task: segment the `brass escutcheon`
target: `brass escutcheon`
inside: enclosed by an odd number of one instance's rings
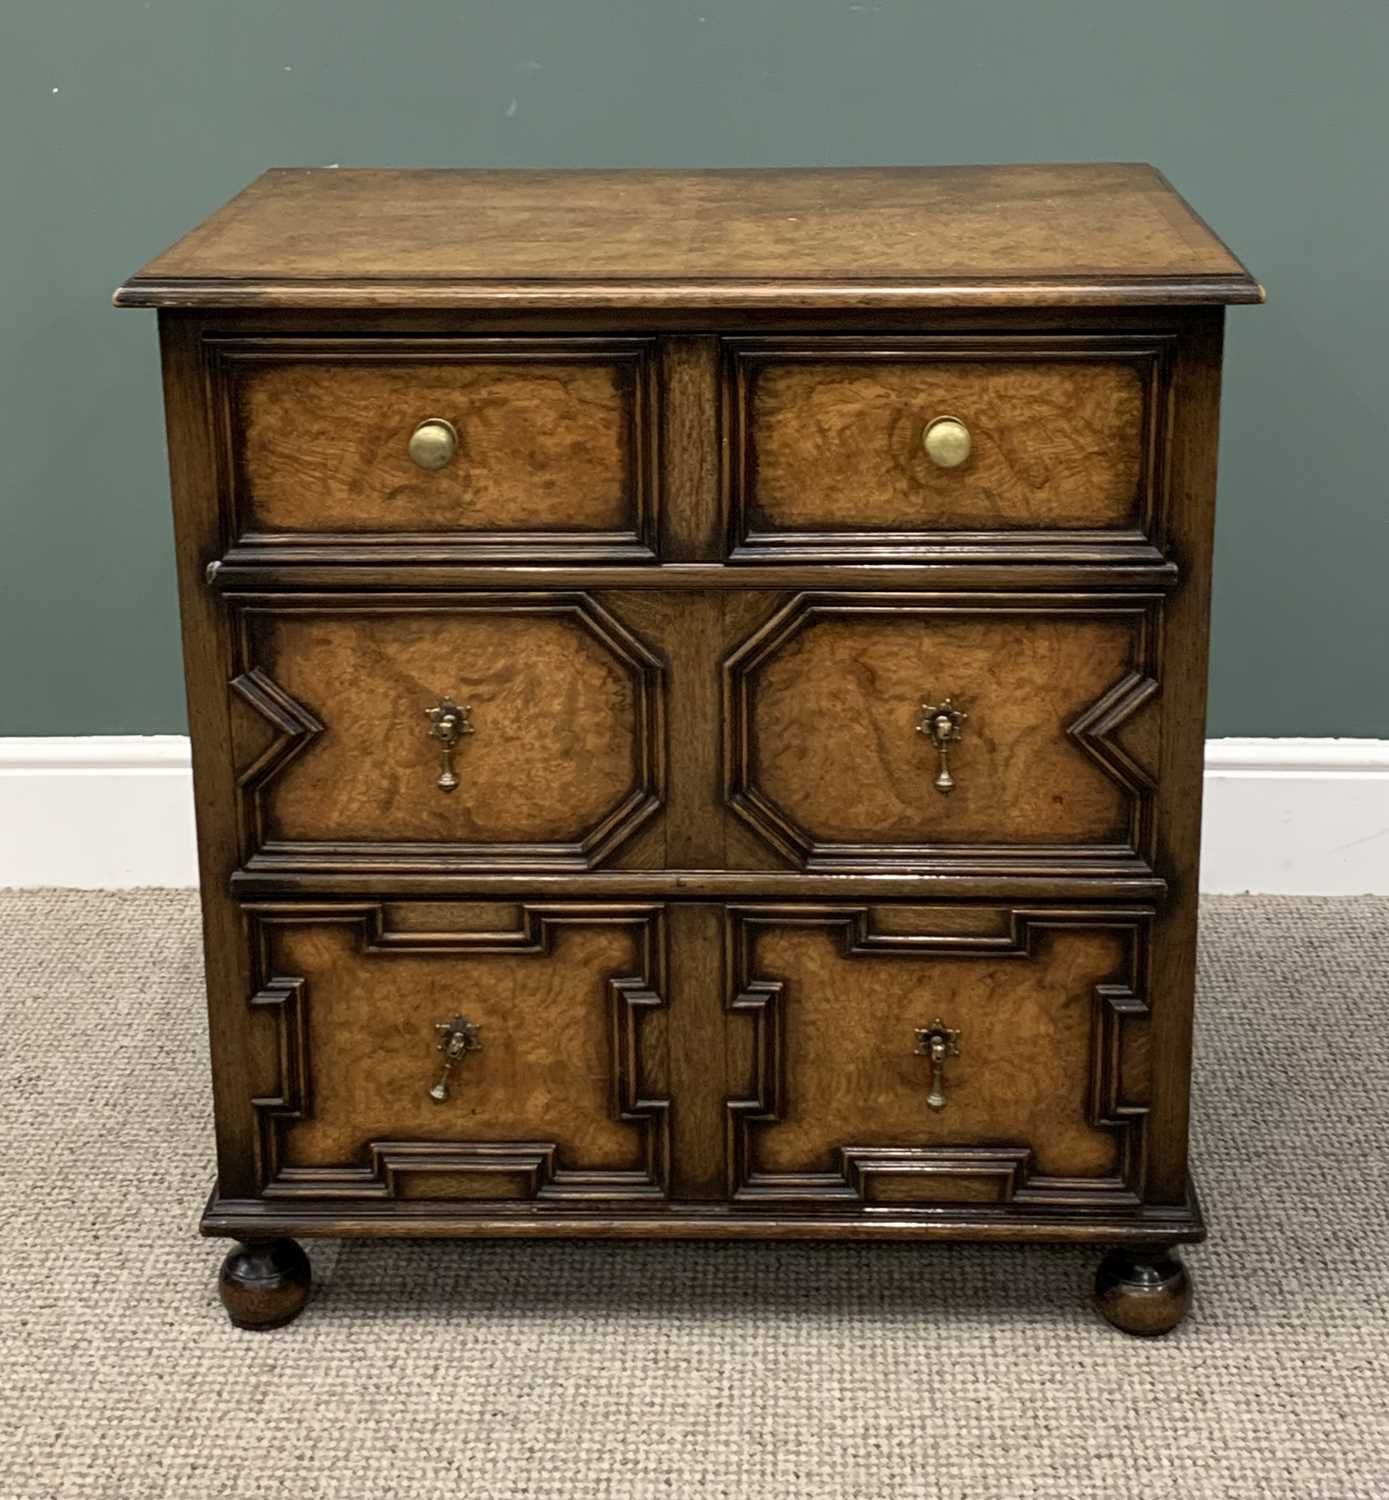
[[[945,1107],[946,1101],[944,1090],[944,1066],[947,1058],[960,1056],[959,1042],[960,1030],[946,1027],[938,1016],[928,1027],[916,1029],[916,1054],[929,1057],[931,1066],[930,1087],[926,1102],[931,1109],[939,1111]]]
[[[435,1029],[439,1036],[437,1049],[443,1056],[442,1069],[438,1081],[429,1091],[431,1099],[438,1103],[444,1103],[449,1097],[449,1080],[452,1069],[468,1051],[480,1050],[479,1027],[460,1016],[447,1023],[436,1023]]]
[[[921,717],[916,727],[919,732],[926,735],[939,754],[939,770],[933,782],[938,792],[946,796],[955,788],[955,782],[949,767],[949,751],[951,746],[959,741],[968,715],[954,706],[951,698],[946,696],[939,705],[922,702]]]
[[[461,707],[448,698],[443,698],[439,704],[425,711],[432,724],[428,733],[441,743],[441,771],[436,783],[439,789],[447,793],[457,788],[459,781],[453,770],[452,758],[454,750],[462,736],[475,732],[470,720],[471,706],[466,704]]]

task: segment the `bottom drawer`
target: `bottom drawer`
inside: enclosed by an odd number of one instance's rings
[[[357,1199],[663,1199],[669,1187],[669,1134],[665,1069],[663,908],[649,905],[479,905],[452,903],[263,904],[249,910],[260,983],[253,998],[255,1071],[271,1085],[256,1101],[257,1179],[265,1197],[349,1197]]]
[[[1144,978],[1150,910],[790,906],[730,910],[732,1070],[746,1080],[744,1095],[729,1101],[729,1190],[738,1203],[874,1204],[1138,1202],[1148,1095],[1148,1015]]]
[[[240,996],[251,1077],[255,1180],[262,1198],[378,1200],[392,1212],[427,1203],[530,1212],[609,1204],[659,1212],[680,1200],[724,1201],[728,1213],[930,1211],[943,1204],[1122,1207],[1140,1202],[1149,1083],[1146,978],[1150,909],[776,904],[284,902],[248,906],[256,974],[248,1013]]]

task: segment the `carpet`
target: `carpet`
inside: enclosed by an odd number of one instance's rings
[[[706,1497],[718,1500],[1262,1497],[1349,1499],[1389,1496],[1389,1019],[1389,900],[1222,896],[1203,905],[1194,1158],[1213,1237],[1185,1254],[1197,1287],[1193,1314],[1169,1339],[1141,1343],[1107,1329],[1086,1307],[1095,1251],[1001,1246],[322,1242],[311,1245],[317,1295],[298,1323],[271,1335],[232,1330],[215,1296],[214,1273],[226,1246],[194,1234],[213,1170],[196,905],[190,892],[0,892],[0,1119],[0,1495],[6,1499],[355,1500]]]

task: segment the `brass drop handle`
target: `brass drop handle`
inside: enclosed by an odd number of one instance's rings
[[[944,1108],[947,1102],[944,1090],[944,1068],[947,1057],[959,1057],[959,1030],[946,1027],[938,1016],[927,1028],[918,1028],[915,1033],[917,1041],[915,1053],[930,1058],[930,1087],[926,1102],[931,1109],[938,1111]]]
[[[453,751],[462,737],[475,732],[470,720],[471,706],[466,704],[461,707],[448,698],[443,698],[439,704],[425,711],[432,725],[427,733],[441,743],[441,771],[436,783],[439,789],[447,793],[460,785],[452,764]]]
[[[429,1091],[431,1099],[438,1103],[444,1103],[449,1097],[449,1083],[451,1071],[467,1052],[481,1049],[481,1043],[478,1036],[479,1027],[460,1016],[446,1023],[437,1023],[435,1029],[439,1036],[437,1049],[443,1056],[442,1069],[438,1081]]]
[[[455,457],[458,446],[458,433],[452,423],[443,418],[433,417],[421,421],[415,428],[408,442],[408,453],[413,462],[422,469],[433,471],[446,467]]]
[[[953,416],[941,415],[928,422],[922,434],[922,442],[929,459],[938,467],[950,469],[959,467],[968,461],[972,448],[972,439],[969,429],[963,421]]]
[[[950,747],[960,741],[968,715],[954,706],[951,698],[946,696],[938,706],[923,702],[917,731],[927,737],[938,753],[939,767],[934,784],[939,793],[947,796],[956,785],[949,766]]]

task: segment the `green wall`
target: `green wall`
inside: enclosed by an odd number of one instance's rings
[[[110,309],[112,287],[268,165],[725,165],[1137,159],[1158,163],[1270,288],[1270,306],[1230,313],[1210,729],[1217,735],[1389,735],[1384,669],[1389,510],[1383,453],[1389,422],[1389,185],[1389,4],[1384,0],[1324,0],[1318,6],[1253,0],[923,2],[919,0],[489,0],[221,0],[8,0],[0,24],[0,455],[0,734],[175,732],[184,727],[153,315]]]

